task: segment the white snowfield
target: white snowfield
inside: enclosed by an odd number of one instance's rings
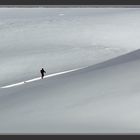
[[[134,50],[138,49],[140,45],[139,41],[140,31],[139,24],[140,26],[140,17],[139,19],[140,12],[139,8],[0,8],[0,85],[2,86],[11,84],[15,83],[36,77],[40,76],[39,70],[43,67],[45,68],[48,74],[60,72],[96,64],[98,63],[126,53]]]
[[[140,8],[134,8],[66,8],[0,8],[0,96],[0,134],[5,133],[43,133],[48,134],[53,133],[101,133],[140,133],[140,45]],[[40,70],[43,66],[47,73],[44,79],[40,79]]]

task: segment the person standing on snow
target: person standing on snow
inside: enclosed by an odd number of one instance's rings
[[[42,67],[41,71],[40,69],[41,75],[42,80],[44,76],[44,72],[45,74],[46,72]]]

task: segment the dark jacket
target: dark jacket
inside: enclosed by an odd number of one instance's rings
[[[46,71],[42,68],[40,71],[43,76],[45,72],[46,74]]]

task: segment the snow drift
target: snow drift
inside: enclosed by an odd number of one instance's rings
[[[0,132],[3,133],[140,133],[140,119],[139,121],[140,114],[139,107],[140,109],[140,80],[139,76],[140,66],[140,50],[121,56],[99,64],[91,66],[87,68],[73,72],[63,74],[26,84],[8,89],[0,89],[0,113],[1,111],[0,120]]]

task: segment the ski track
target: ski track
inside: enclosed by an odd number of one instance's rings
[[[19,82],[17,83],[4,86],[0,87],[3,88],[9,88],[21,85],[32,82],[39,80],[41,80],[41,77],[39,77],[25,81]],[[52,77],[55,76],[67,73],[79,70],[84,68],[86,67],[81,67],[83,68],[79,68],[66,71],[55,73],[44,76],[44,78]]]

